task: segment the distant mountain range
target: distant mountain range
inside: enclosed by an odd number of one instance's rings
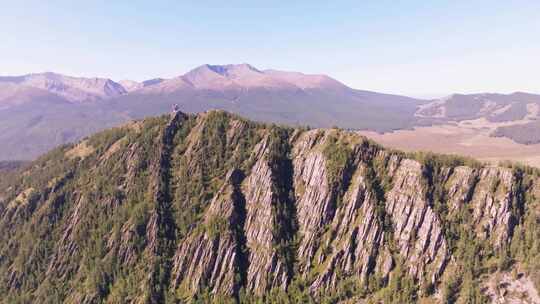
[[[522,120],[526,115],[529,123],[534,123],[538,113],[536,106],[540,104],[540,96],[522,93],[507,95],[486,94],[476,95],[454,95],[448,98],[434,101],[421,100],[408,97],[353,89],[328,76],[269,70],[260,70],[248,64],[231,65],[204,65],[196,68],[183,75],[169,79],[158,78],[140,82],[125,80],[117,82],[104,78],[91,78],[73,77],[52,73],[31,74],[22,76],[0,77],[0,146],[0,160],[32,159],[55,146],[74,141],[97,131],[131,120],[168,112],[173,104],[178,104],[183,112],[199,112],[211,109],[223,109],[260,121],[284,124],[323,127],[337,126],[349,129],[366,129],[384,132],[428,124],[483,117],[501,120],[510,119]],[[501,135],[512,137],[511,132]]]
[[[40,90],[56,95],[70,102],[84,102],[116,97],[127,93],[126,89],[120,84],[109,79],[99,78],[88,78],[72,77],[54,73],[48,72],[46,73],[32,74],[21,76],[9,77],[0,77],[0,85],[13,88],[32,88],[33,91]],[[9,98],[10,100],[18,95],[12,96],[8,90],[7,94],[0,92],[0,100]],[[23,95],[25,91],[21,89],[16,92]]]
[[[449,122],[473,120],[484,120],[486,124],[495,126],[495,130],[491,134],[491,136],[498,137],[506,137],[511,139],[518,143],[525,144],[535,144],[540,143],[540,95],[519,92],[508,94],[471,94],[469,95],[457,94],[425,104],[421,105],[415,114],[418,120],[418,125],[447,123]]]
[[[447,121],[459,121],[484,118],[492,122],[505,122],[529,119],[533,120],[538,117],[540,106],[540,95],[517,92],[508,95],[502,94],[472,94],[468,95],[458,94],[454,94],[442,99],[436,100],[421,106],[418,110],[415,115],[420,118]]]

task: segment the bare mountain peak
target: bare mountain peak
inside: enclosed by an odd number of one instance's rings
[[[207,69],[221,75],[225,77],[234,76],[235,74],[256,73],[261,74],[262,72],[256,68],[246,63],[241,64],[235,64],[217,65],[213,65],[207,64],[198,68]]]
[[[252,66],[248,64],[238,64],[216,65],[205,64],[194,69],[185,74],[184,77],[189,79],[198,77],[211,78],[218,78],[222,77],[227,79],[240,77],[253,76],[257,74],[262,74],[262,72]]]
[[[122,85],[125,90],[129,93],[134,92],[134,91],[159,84],[164,81],[165,81],[165,79],[159,78],[155,78],[153,79],[149,79],[141,82],[130,80],[123,80],[119,81],[119,84]]]
[[[517,92],[509,94],[491,93],[461,94],[453,94],[420,106],[415,116],[423,118],[445,120],[461,121],[466,120],[484,119],[493,123],[507,123],[512,122],[521,124],[531,122],[538,119],[538,107],[540,107],[540,95]]]
[[[203,88],[222,89],[235,87],[246,88],[270,88],[293,89],[312,89],[316,88],[333,89],[346,89],[347,87],[341,83],[325,75],[312,75],[295,72],[290,72],[274,70],[261,70],[247,63],[241,64],[212,65],[208,64],[200,66],[186,73],[182,78],[197,88]]]
[[[44,72],[42,73],[34,73],[20,76],[8,77],[1,77],[0,82],[7,82],[29,87],[41,89],[57,95],[71,102],[81,102],[90,100],[103,99],[114,97],[128,93],[121,84],[115,82],[110,79],[94,77],[90,78],[67,76],[62,74],[51,72]]]
[[[326,75],[320,74],[305,74],[300,72],[296,72],[273,70],[265,70],[264,73],[283,80],[294,84],[299,87],[304,89],[309,88],[343,89],[347,88],[344,84]]]
[[[122,80],[118,82],[127,92],[131,92],[136,90],[142,87],[142,83],[135,81],[125,79],[127,80]]]
[[[143,86],[145,87],[158,84],[166,80],[162,78],[154,78],[152,79],[146,80],[142,82]]]

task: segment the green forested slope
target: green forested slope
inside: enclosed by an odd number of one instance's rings
[[[488,281],[496,274],[507,273],[534,282],[537,291],[540,286],[540,180],[536,171],[518,167],[488,167],[471,160],[427,154],[408,154],[387,150],[355,134],[336,129],[322,130],[295,129],[254,123],[221,111],[212,111],[192,117],[181,113],[148,119],[105,131],[76,144],[55,149],[16,173],[0,178],[0,281],[0,303],[110,303],[259,302],[276,303],[360,301],[390,303],[439,302],[484,303],[490,300]]]

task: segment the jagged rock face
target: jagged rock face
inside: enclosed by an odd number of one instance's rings
[[[287,202],[280,201],[276,192],[274,180],[277,179],[268,163],[268,139],[265,139],[255,150],[258,161],[253,167],[243,186],[246,199],[246,221],[245,225],[246,243],[249,255],[246,286],[248,290],[260,295],[271,288],[278,287],[285,289],[289,280],[287,267],[279,257],[273,245],[281,241],[280,236],[274,234],[275,225],[273,209]]]
[[[212,201],[206,211],[202,225],[190,233],[187,237],[179,246],[174,256],[173,277],[173,288],[180,286],[185,289],[189,296],[199,291],[204,286],[208,287],[214,293],[219,293],[231,296],[235,290],[235,270],[238,266],[239,260],[237,253],[239,244],[237,239],[235,239],[234,226],[238,224],[241,211],[237,210],[239,197],[235,185],[231,183],[223,186]]]
[[[474,187],[476,186],[477,178],[476,170],[472,168],[466,167],[458,167],[454,169],[452,177],[448,179],[447,183],[449,202],[449,206],[451,211],[457,211],[465,205],[471,198],[472,193],[474,193]]]
[[[479,169],[475,169],[464,167],[458,167],[448,179],[447,186],[449,190],[448,195],[450,202],[450,207],[453,211],[465,207],[472,207],[474,211],[473,214],[474,228],[478,236],[485,239],[490,239],[494,247],[501,247],[507,243],[511,235],[515,220],[512,214],[512,207],[515,206],[518,192],[516,177],[511,169],[504,168],[490,167]]]
[[[516,183],[515,178],[511,170],[498,168],[484,168],[479,174],[479,180],[471,202],[474,207],[474,220],[475,220],[478,234],[486,238],[492,238],[496,246],[500,246],[506,243],[511,233],[513,226],[511,209],[515,194],[514,184]]]
[[[331,225],[331,231],[335,235],[330,244],[325,244],[329,248],[334,248],[328,259],[324,269],[312,285],[312,290],[323,290],[335,287],[340,279],[340,275],[357,276],[364,281],[375,264],[382,267],[387,275],[390,270],[383,265],[385,261],[376,262],[378,255],[384,256],[384,248],[380,248],[384,237],[383,227],[376,213],[376,199],[373,192],[368,190],[364,176],[365,166],[360,166],[355,174],[349,190],[346,194],[342,205],[337,211]]]
[[[84,143],[84,153],[75,153],[80,147],[64,147],[50,153],[26,168],[15,180],[0,183],[0,249],[0,292],[10,295],[0,303],[20,301],[82,303],[108,302],[161,303],[204,301],[211,299],[254,300],[302,288],[316,302],[342,289],[345,281],[370,288],[361,293],[347,292],[349,296],[377,299],[377,290],[392,288],[393,280],[402,277],[418,285],[428,282],[437,290],[443,290],[445,274],[459,266],[464,251],[455,242],[465,241],[456,231],[466,231],[482,249],[474,254],[497,256],[504,248],[519,247],[515,233],[523,233],[526,222],[538,229],[540,181],[536,173],[497,167],[467,166],[455,161],[444,162],[444,157],[424,158],[386,150],[354,134],[336,130],[295,130],[274,126],[256,124],[222,112],[213,111],[193,117],[180,113],[133,123],[89,138]]]
[[[440,220],[426,200],[422,182],[422,165],[416,161],[406,159],[401,161],[393,177],[394,186],[386,196],[386,211],[391,218],[394,232],[394,239],[397,244],[399,252],[403,255],[412,275],[418,279],[423,276],[428,275],[433,282],[442,271],[447,258],[447,245],[442,233]]]
[[[316,138],[300,139],[308,142],[305,143],[299,142],[299,148],[295,147],[295,155],[293,163],[294,164],[295,188],[298,189],[296,200],[298,216],[299,229],[299,233],[302,237],[298,249],[298,258],[303,269],[306,274],[308,269],[312,266],[312,260],[319,245],[319,240],[323,233],[322,228],[330,222],[334,214],[335,208],[331,205],[334,203],[331,190],[328,184],[326,165],[326,161],[321,151],[312,148],[316,142]],[[306,135],[310,138],[315,136]]]

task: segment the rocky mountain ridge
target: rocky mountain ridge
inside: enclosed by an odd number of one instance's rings
[[[491,93],[475,94],[454,94],[445,98],[437,100],[421,105],[418,109],[415,114],[420,124],[441,124],[448,123],[463,122],[471,124],[478,123],[488,130],[491,137],[505,137],[510,139],[517,143],[528,145],[540,144],[540,95],[521,92],[516,92],[511,94],[495,94]]]
[[[422,105],[415,114],[418,118],[427,118],[454,121],[472,120],[482,118],[492,122],[507,122],[524,120],[529,121],[540,119],[540,96],[521,92],[517,92],[510,94],[495,94],[491,93],[475,94],[454,94],[444,98]]]
[[[540,223],[540,178],[537,171],[519,167],[511,168],[486,166],[472,160],[427,154],[408,154],[387,150],[358,135],[336,129],[297,129],[254,123],[220,111],[210,111],[196,116],[177,113],[133,123],[98,134],[77,144],[59,148],[26,167],[17,177],[0,181],[0,229],[5,232],[0,238],[0,290],[9,304],[18,301],[81,303],[171,303],[225,301],[236,302],[260,300],[269,303],[327,302],[412,303],[421,301],[471,303],[481,303],[491,300],[483,287],[491,273],[513,271],[536,284],[536,289],[518,296],[534,300],[539,286]]]
[[[126,89],[120,84],[109,79],[99,78],[92,78],[72,77],[50,72],[45,73],[29,74],[28,75],[8,77],[0,77],[0,83],[6,83],[19,86],[23,88],[29,88],[40,89],[63,98],[70,102],[85,102],[116,97],[127,93]]]
[[[154,92],[172,91],[184,89],[208,89],[221,90],[259,88],[305,89],[309,88],[328,89],[345,89],[346,86],[325,75],[309,75],[301,73],[271,70],[261,71],[248,64],[210,65],[206,64],[198,67],[180,76],[170,79],[163,79],[159,78],[138,82],[130,80],[123,80],[118,82],[104,78],[95,78],[73,77],[51,72],[29,74],[20,76],[6,76],[0,77],[0,83],[4,85],[10,85],[20,90],[38,89],[58,96],[70,102],[86,102],[109,99],[144,89],[145,93]],[[1,99],[14,99],[8,91],[0,94]]]
[[[171,90],[186,87],[190,87],[195,89],[229,90],[242,89],[265,88],[284,89],[288,90],[293,89],[299,90],[310,89],[320,89],[343,90],[349,89],[344,85],[333,79],[325,75],[311,75],[295,72],[290,72],[271,70],[260,70],[248,64],[210,65],[207,64],[196,68],[181,76],[168,80],[163,81],[156,86],[149,87],[148,90],[158,90],[163,87],[167,87]]]

